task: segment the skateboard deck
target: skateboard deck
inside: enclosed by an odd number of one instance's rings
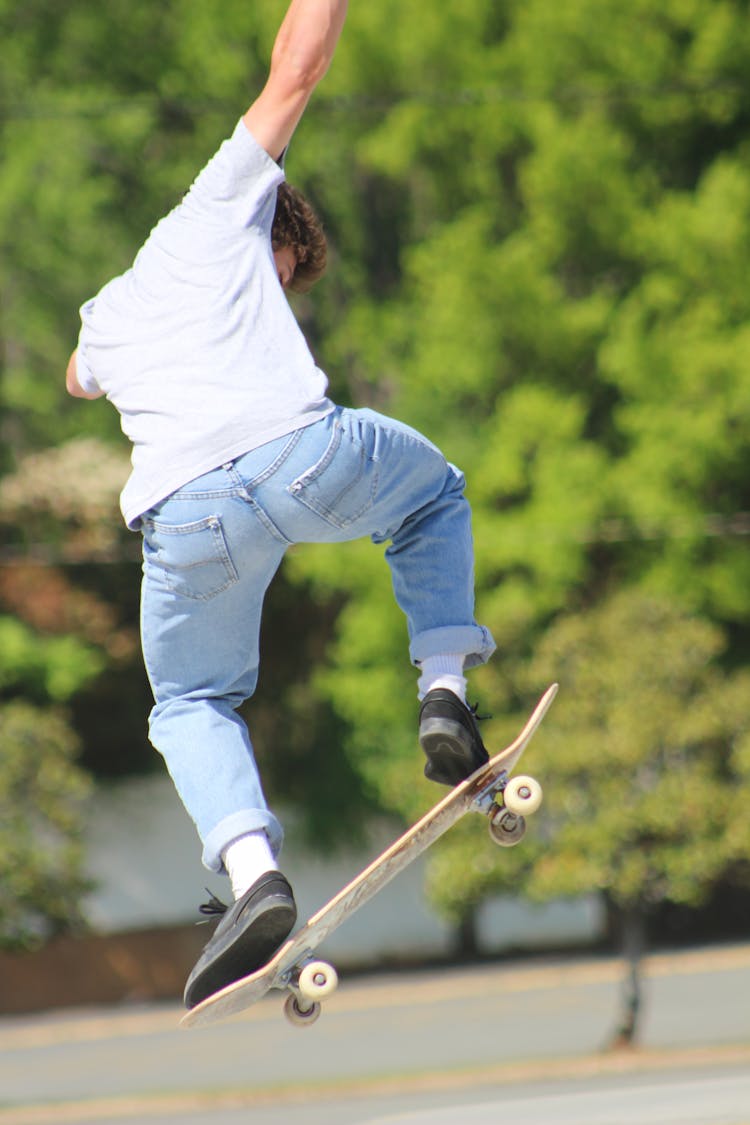
[[[335,929],[396,876],[471,809],[488,817],[491,838],[498,844],[515,845],[525,830],[525,817],[535,810],[541,801],[541,788],[531,777],[509,776],[543,719],[557,692],[557,683],[547,689],[516,739],[448,793],[290,937],[264,967],[213,994],[183,1015],[180,1026],[186,1028],[208,1025],[243,1011],[273,988],[289,992],[284,1011],[293,1024],[311,1024],[320,1013],[321,1001],[335,989],[338,980],[333,966],[313,958],[316,950]]]

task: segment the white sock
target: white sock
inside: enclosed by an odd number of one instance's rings
[[[277,869],[276,859],[272,851],[266,834],[262,829],[242,836],[233,841],[222,854],[223,862],[231,880],[232,890],[235,900],[239,899],[253,884],[261,876],[269,871]]]
[[[466,680],[463,673],[465,654],[459,653],[444,653],[425,658],[420,665],[421,674],[418,683],[418,696],[420,700],[432,689],[442,687],[450,690],[465,703],[466,689]]]

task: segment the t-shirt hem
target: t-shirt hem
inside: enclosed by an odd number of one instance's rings
[[[248,439],[234,441],[222,449],[212,452],[210,456],[169,477],[160,476],[158,486],[140,493],[134,498],[128,497],[129,481],[121,495],[121,510],[126,524],[130,530],[139,531],[142,516],[153,507],[189,482],[221,465],[239,457],[272,441],[315,423],[330,414],[335,408],[335,403],[328,401],[326,407],[287,421],[280,425]]]

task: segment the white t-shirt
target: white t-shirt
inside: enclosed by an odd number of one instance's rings
[[[120,413],[122,428],[133,444],[132,472],[120,499],[126,524],[136,528],[142,513],[187,482],[260,445],[318,420],[334,408],[326,395],[327,377],[316,365],[279,282],[270,240],[277,188],[285,175],[241,122],[198,177],[181,203],[154,228],[130,270],[110,282],[81,309],[82,326],[77,353],[77,376],[84,390],[102,390]]]

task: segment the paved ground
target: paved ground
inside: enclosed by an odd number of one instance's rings
[[[640,1050],[617,1055],[601,1052],[615,1021],[621,966],[613,960],[582,960],[543,965],[529,963],[345,981],[313,1029],[297,1030],[285,1024],[276,994],[230,1023],[192,1032],[177,1031],[177,1006],[94,1011],[0,1020],[0,1125],[37,1125],[183,1122],[187,1125],[386,1125],[449,1125],[483,1125],[496,1120],[581,1125],[750,1125],[750,945],[649,958],[646,965],[647,1004]]]
[[[367,1119],[361,1125],[495,1125],[503,1120],[518,1125],[640,1125],[657,1122],[691,1125],[737,1125],[744,1108],[750,1107],[750,1075],[717,1068],[698,1075],[676,1073],[592,1081],[572,1080],[562,1083],[539,1083],[533,1091],[503,1091],[477,1103],[464,1102],[461,1106],[431,1105],[418,1111]]]

